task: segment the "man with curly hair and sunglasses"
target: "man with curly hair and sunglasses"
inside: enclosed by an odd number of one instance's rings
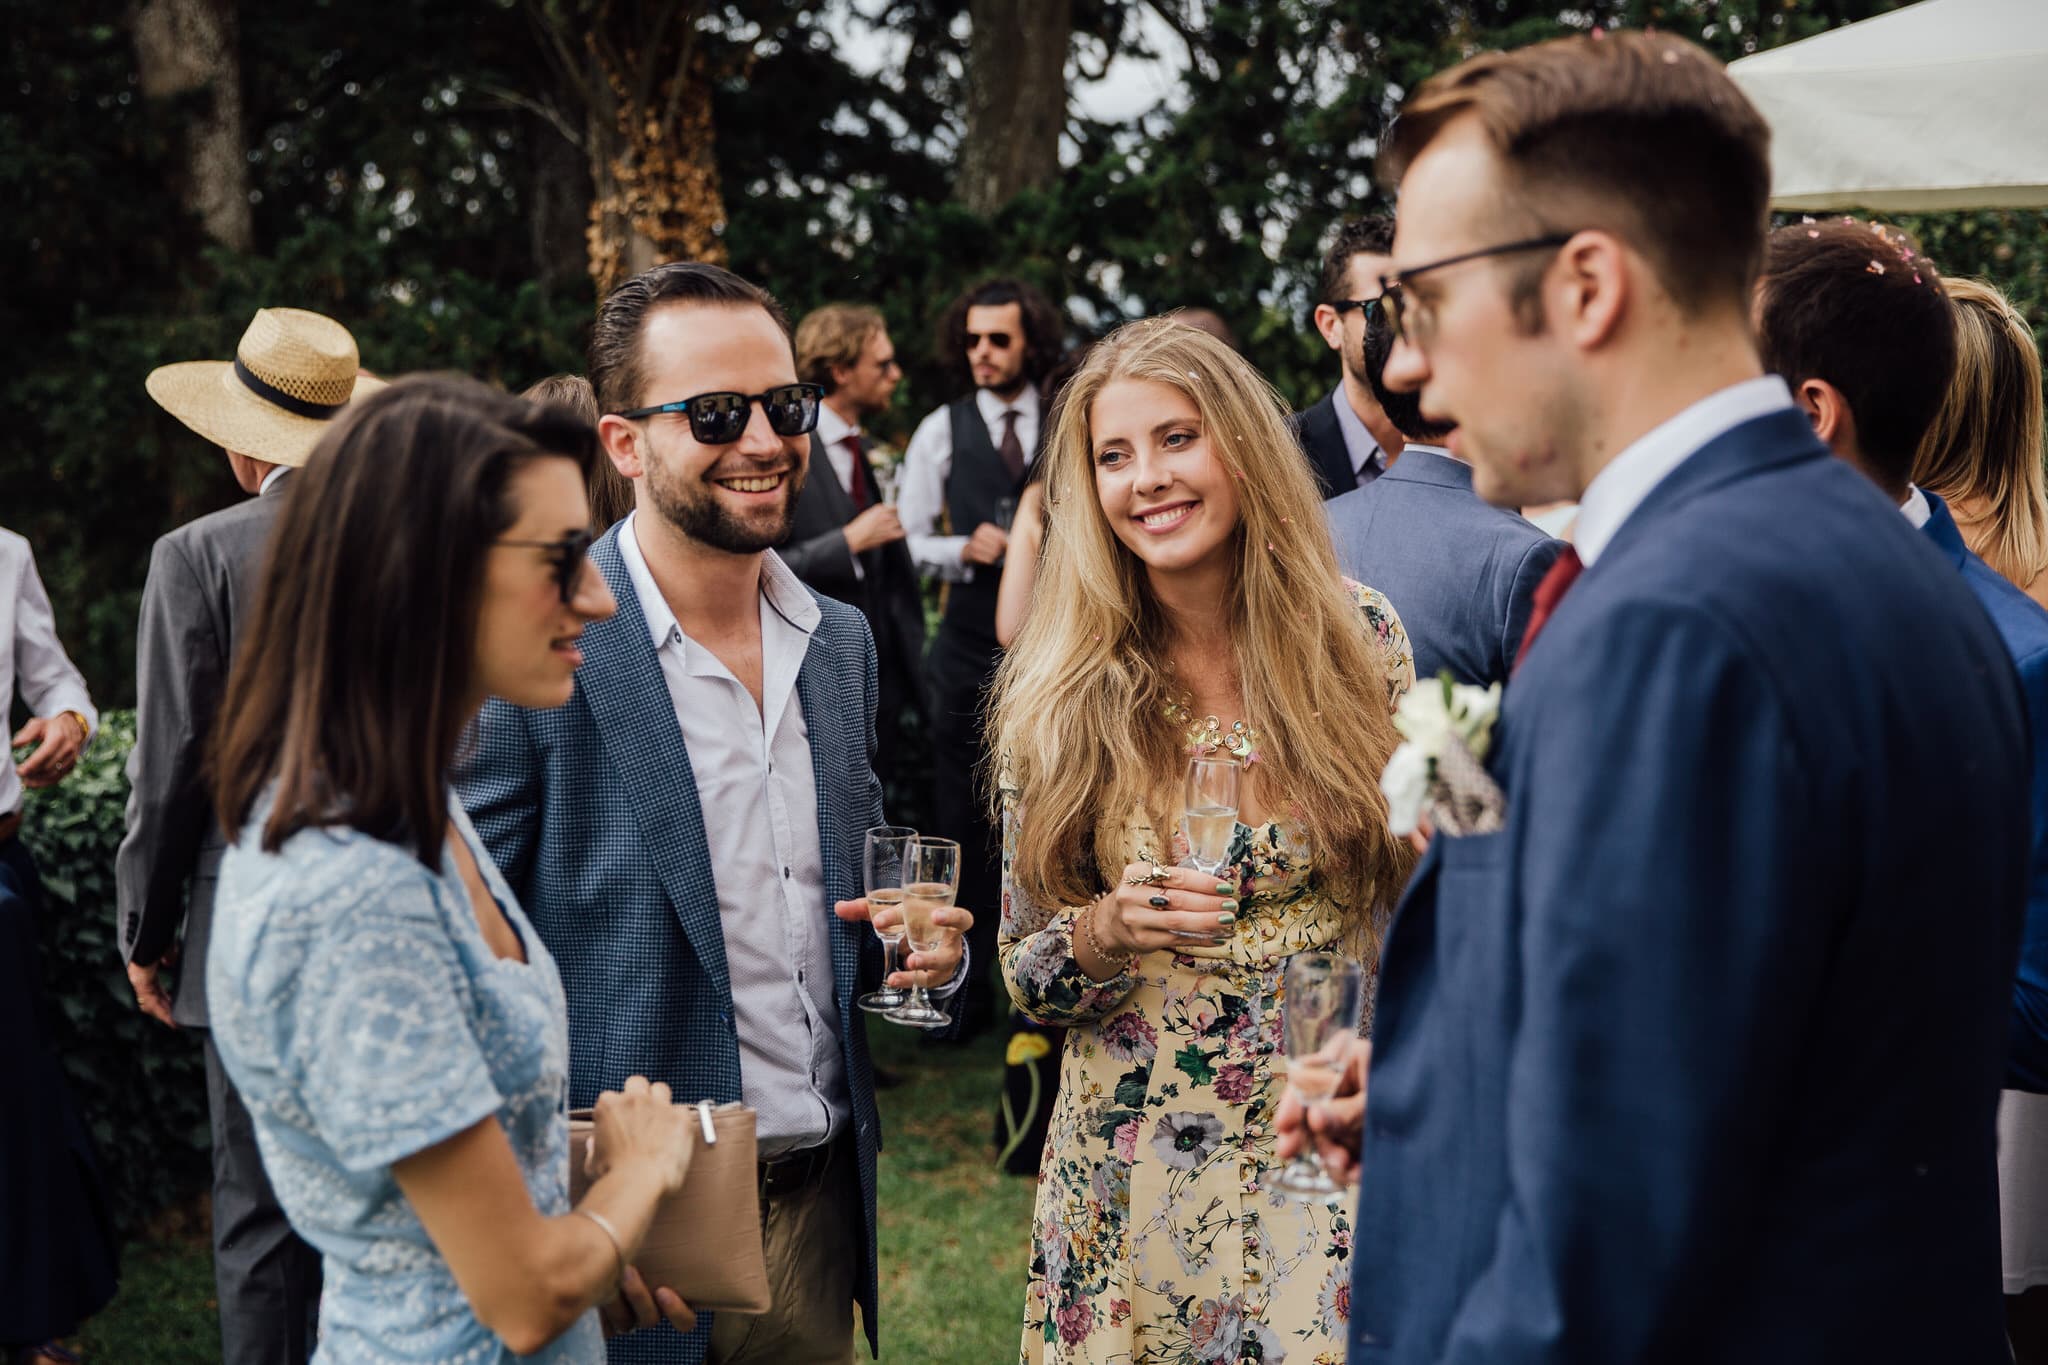
[[[666,1325],[613,1341],[612,1362],[851,1365],[855,1303],[876,1346],[875,1160],[880,1134],[860,993],[881,982],[880,944],[868,927],[861,868],[865,831],[885,821],[874,765],[878,666],[869,631],[858,609],[814,593],[771,550],[789,535],[821,401],[821,386],[799,382],[787,319],[768,292],[714,265],[672,262],[628,280],[601,303],[588,355],[603,451],[634,487],[635,509],[588,549],[618,602],[617,615],[583,630],[574,697],[558,710],[527,710],[494,700],[485,705],[461,794],[476,826],[560,967],[570,1012],[570,1103],[585,1107],[635,1073],[666,1083],[680,1101],[744,1102],[756,1112],[764,1249],[776,1301],[767,1315],[703,1314],[687,1336]],[[964,956],[956,933],[945,947],[915,954],[890,983],[906,987],[921,972],[944,994],[957,987]],[[939,922],[964,933],[975,917],[957,908],[936,912]]]
[[[993,905],[998,885],[997,849],[978,776],[983,758],[981,704],[1001,650],[995,628],[996,606],[1011,520],[1048,428],[1039,387],[1062,359],[1062,319],[1044,293],[1012,278],[980,282],[953,301],[937,327],[937,357],[959,383],[972,382],[968,392],[924,418],[906,448],[898,509],[910,551],[921,572],[948,584],[942,618],[928,655],[935,832],[958,841],[962,848],[961,904]],[[965,1037],[995,1021],[995,983],[985,974],[967,986]],[[983,965],[993,960],[996,924],[991,915],[976,938],[974,953]]]

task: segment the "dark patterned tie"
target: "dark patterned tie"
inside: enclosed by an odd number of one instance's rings
[[[998,447],[998,453],[1013,484],[1021,481],[1024,474],[1024,454],[1016,428],[1020,413],[1012,407],[1003,413],[1005,429]]]
[[[1531,615],[1517,652],[1513,671],[1518,672],[1536,638],[1584,567],[1579,555],[1573,547],[1568,545],[1533,591]]]
[[[850,466],[848,492],[856,513],[865,510],[869,503],[866,480],[861,467],[864,459],[863,443],[859,432],[850,432],[841,438],[840,443],[851,453],[852,461]]]

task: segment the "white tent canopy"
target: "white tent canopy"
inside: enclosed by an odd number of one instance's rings
[[[1772,126],[1773,207],[1784,210],[1866,209],[1892,212],[2048,206],[2048,0],[1925,0],[1904,8],[1737,61],[1728,70]]]

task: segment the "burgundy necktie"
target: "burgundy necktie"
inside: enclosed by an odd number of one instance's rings
[[[1549,620],[1561,600],[1583,569],[1583,563],[1575,549],[1568,545],[1533,591],[1531,614],[1517,652],[1513,671],[1518,671],[1542,628]]]
[[[864,458],[861,438],[859,432],[849,432],[839,442],[851,453],[852,461],[849,470],[849,481],[848,492],[856,513],[865,510],[869,503],[866,483],[861,466]]]
[[[1004,411],[1005,429],[998,447],[998,453],[1012,482],[1020,482],[1024,474],[1024,454],[1016,428],[1020,413],[1015,409],[1008,409]]]

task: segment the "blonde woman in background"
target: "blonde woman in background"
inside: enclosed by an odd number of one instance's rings
[[[2048,495],[2044,495],[2042,371],[2039,352],[2028,323],[1997,289],[1977,279],[1950,279],[1943,282],[1956,312],[1957,365],[1948,398],[1915,457],[1914,483],[1945,498],[1969,548],[2037,602],[2048,605]],[[2010,1089],[2002,1093],[1997,1121],[2003,1281],[2010,1341],[2019,1365],[2048,1363],[2048,1096]]]
[[[1027,1016],[1069,1028],[1037,1200],[1022,1359],[1039,1362],[1236,1360],[1256,1342],[1265,1359],[1341,1359],[1349,1301],[1349,1212],[1267,1197],[1257,1182],[1276,1161],[1273,1119],[1281,1094],[1278,991],[1286,955],[1328,947],[1374,962],[1379,927],[1412,862],[1405,844],[1390,835],[1377,777],[1397,741],[1389,706],[1413,681],[1412,657],[1397,615],[1379,594],[1340,578],[1313,478],[1290,436],[1281,402],[1252,367],[1213,337],[1171,322],[1127,325],[1097,345],[1067,391],[1045,460],[1053,522],[1031,612],[997,674],[990,722],[1004,817],[1003,967],[1012,998]],[[1176,837],[1188,757],[1233,752],[1248,765],[1230,860],[1220,880],[1174,866],[1186,845]]]
[[[2044,493],[2042,361],[2030,324],[1997,289],[1978,279],[1949,279],[1944,284],[1956,310],[1957,371],[1943,410],[1923,441],[1915,462],[1913,482],[1946,500],[1969,548],[2044,607],[2048,607],[2048,493]]]

